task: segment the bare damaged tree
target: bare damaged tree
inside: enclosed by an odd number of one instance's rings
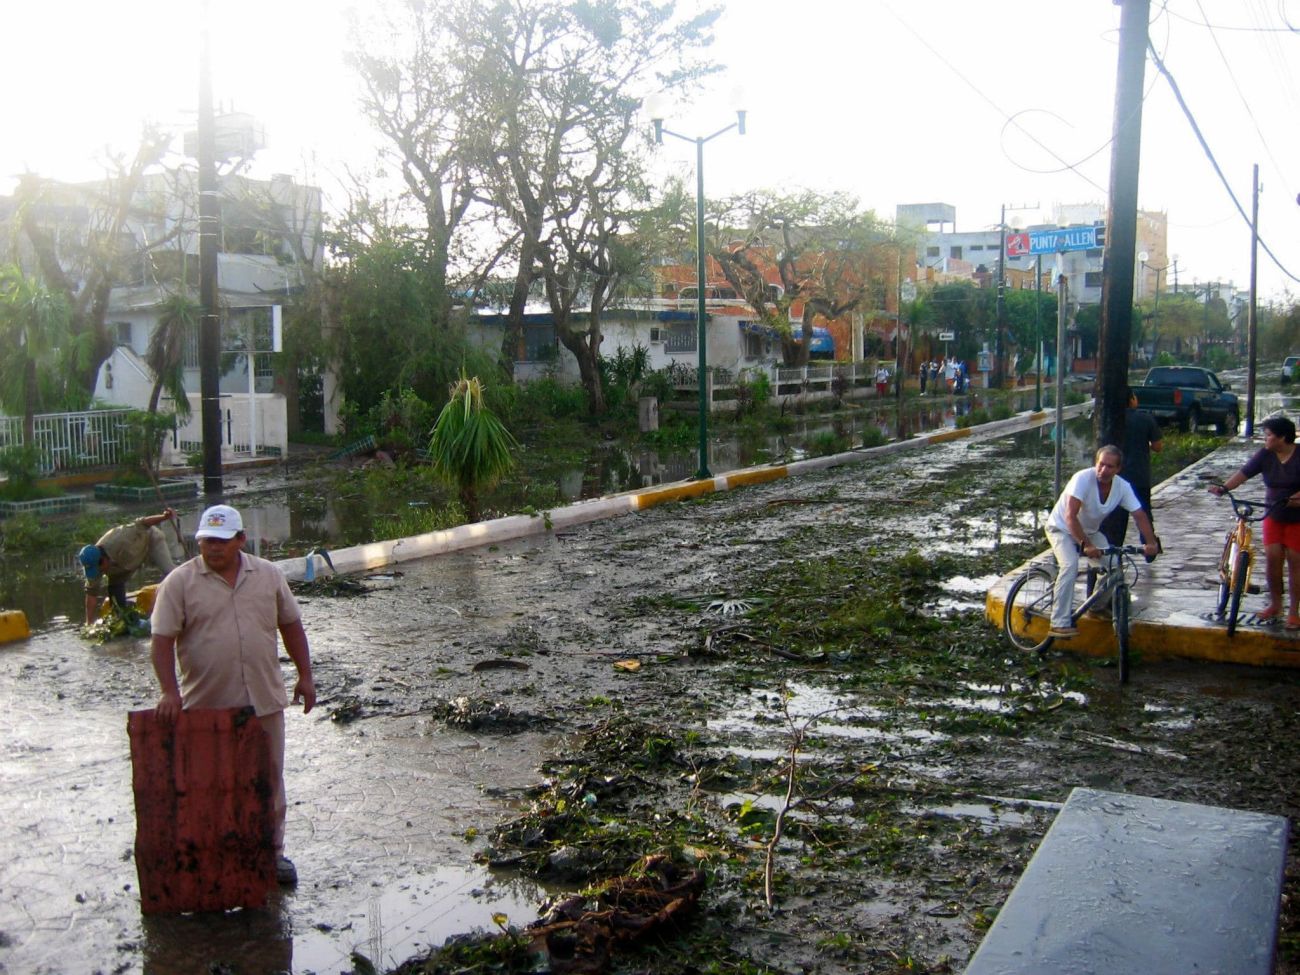
[[[619,154],[634,152],[632,122],[641,94],[653,88],[681,89],[712,69],[697,53],[710,42],[717,9],[679,19],[675,4],[636,0],[573,4],[554,0],[500,0],[467,20],[460,29],[466,59],[476,67],[470,111],[482,122],[477,165],[483,169],[483,198],[514,232],[516,264],[502,349],[502,362],[511,367],[519,350],[525,305],[545,266],[555,267],[558,254],[549,236],[562,226],[608,227],[611,212],[588,195],[609,193],[608,175]],[[587,237],[600,250],[613,237],[599,230]],[[592,331],[588,328],[586,341],[589,355]],[[570,266],[583,264],[567,256]]]
[[[758,314],[763,323],[780,334],[785,364],[798,367],[807,363],[816,318],[832,320],[860,308],[882,293],[881,284],[889,268],[887,249],[888,233],[872,212],[859,210],[857,200],[843,193],[822,194],[808,190],[791,196],[757,191],[726,202],[719,213],[717,239],[710,252],[729,283]]]
[[[457,31],[474,18],[474,5],[461,0],[437,5],[411,0],[385,22],[382,42],[370,42],[375,50],[365,50],[366,40],[350,59],[363,84],[362,110],[385,141],[383,156],[397,165],[407,192],[416,203],[424,220],[419,232],[431,280],[434,327],[446,329],[451,321],[452,297],[449,291],[456,248],[464,243],[458,237],[474,202],[480,137],[473,114],[465,111],[471,100],[467,92],[475,67],[463,54]],[[405,47],[393,53],[394,37]]]
[[[67,347],[65,401],[87,403],[92,398],[101,364],[110,356],[115,343],[106,320],[113,287],[128,277],[130,263],[142,260],[142,251],[166,244],[166,234],[146,246],[131,232],[131,224],[157,222],[163,202],[138,194],[147,172],[159,163],[171,138],[152,127],[146,130],[133,157],[112,157],[110,175],[97,183],[71,185],[49,180],[31,173],[20,176],[14,195],[17,206],[17,223],[21,236],[18,260],[33,259],[47,288],[63,297],[70,311],[69,340]]]

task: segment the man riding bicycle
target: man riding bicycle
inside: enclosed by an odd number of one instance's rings
[[[1114,444],[1100,447],[1095,456],[1095,466],[1078,471],[1070,479],[1049,516],[1046,535],[1058,565],[1050,633],[1052,637],[1062,638],[1077,635],[1072,616],[1074,592],[1080,553],[1089,558],[1098,558],[1108,543],[1100,528],[1107,515],[1120,507],[1129,512],[1138,528],[1146,557],[1151,560],[1158,554],[1158,547],[1151,522],[1130,484],[1118,475],[1122,465],[1122,452]]]

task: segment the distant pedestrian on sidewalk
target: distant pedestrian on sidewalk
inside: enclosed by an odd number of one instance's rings
[[[96,543],[84,546],[77,554],[85,574],[85,625],[90,626],[99,616],[105,593],[118,608],[125,609],[127,604],[126,590],[130,577],[149,560],[165,577],[174,566],[166,538],[157,526],[176,516],[174,509],[166,508],[162,513],[142,517],[131,523],[116,526],[100,537]]]
[[[279,884],[296,885],[298,875],[292,862],[283,855],[286,803],[284,783],[285,710],[289,703],[277,651],[277,630],[298,673],[292,703],[302,702],[304,713],[312,711],[316,698],[308,643],[298,605],[277,565],[243,552],[245,537],[239,511],[223,504],[206,509],[195,534],[200,554],[173,571],[159,587],[152,616],[152,663],[163,693],[156,708],[159,722],[173,724],[183,708],[248,708],[255,713],[267,734],[271,763],[273,845]]]
[[[1289,598],[1285,629],[1300,630],[1300,597],[1300,453],[1296,447],[1296,426],[1289,418],[1273,415],[1262,421],[1263,447],[1221,485],[1212,485],[1207,489],[1217,497],[1238,487],[1257,474],[1262,474],[1266,503],[1272,506],[1263,522],[1263,537],[1266,559],[1266,573],[1269,598],[1267,607],[1256,615],[1262,621],[1274,621],[1281,613],[1283,590],[1283,562],[1287,567]]]
[[[1050,632],[1053,637],[1070,637],[1078,634],[1072,620],[1074,593],[1080,555],[1093,559],[1099,558],[1108,541],[1100,530],[1101,523],[1108,514],[1120,507],[1131,514],[1138,527],[1147,557],[1152,559],[1159,552],[1151,524],[1131,486],[1118,474],[1123,462],[1122,452],[1115,445],[1105,445],[1096,452],[1094,467],[1081,469],[1072,476],[1051,512],[1046,529],[1046,535],[1058,565]]]
[[[875,381],[877,394],[878,398],[885,398],[888,393],[888,387],[890,375],[889,370],[883,364],[878,367],[875,376]]]
[[[1151,452],[1160,452],[1163,447],[1162,431],[1153,415],[1137,408],[1136,394],[1129,388],[1125,418],[1125,432],[1122,446],[1124,460],[1123,477],[1132,487],[1149,519],[1154,523],[1151,501]],[[1102,523],[1102,532],[1112,545],[1124,545],[1128,523],[1127,513],[1117,509]]]
[[[920,395],[925,395],[927,387],[927,381],[929,369],[929,365],[927,361],[922,361],[918,373],[919,377]]]

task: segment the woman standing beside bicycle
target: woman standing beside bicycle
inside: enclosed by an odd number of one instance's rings
[[[1207,490],[1217,496],[1234,489],[1259,473],[1266,487],[1265,497],[1271,511],[1263,520],[1263,537],[1266,559],[1266,572],[1269,601],[1268,607],[1256,615],[1260,621],[1275,620],[1281,613],[1284,560],[1288,570],[1289,607],[1285,624],[1287,630],[1300,630],[1300,584],[1300,453],[1296,447],[1296,425],[1287,417],[1273,416],[1262,421],[1263,447],[1222,485],[1211,485]]]
[[[1107,515],[1121,507],[1130,513],[1140,532],[1146,556],[1153,557],[1159,552],[1151,522],[1130,484],[1118,475],[1123,458],[1119,447],[1108,445],[1100,448],[1095,455],[1095,467],[1079,470],[1070,479],[1049,516],[1046,533],[1058,565],[1049,635],[1056,638],[1075,636],[1078,631],[1072,620],[1074,591],[1080,555],[1096,559],[1109,543],[1099,529]]]

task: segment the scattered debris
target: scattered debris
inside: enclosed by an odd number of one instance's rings
[[[82,638],[100,645],[111,640],[126,638],[136,639],[150,636],[151,630],[149,619],[141,614],[133,604],[123,608],[110,601],[108,605],[110,610],[90,625],[82,627],[80,631]]]

